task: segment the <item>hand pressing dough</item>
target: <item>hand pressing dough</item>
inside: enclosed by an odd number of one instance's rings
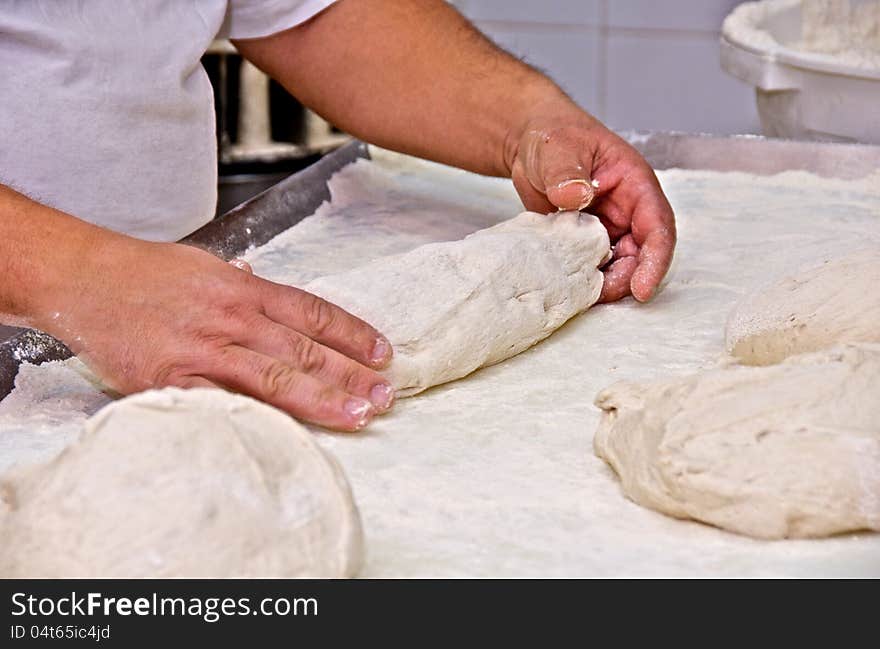
[[[795,354],[816,351],[844,342],[880,342],[880,247],[858,251],[840,259],[825,259],[821,265],[800,272],[746,298],[735,307],[728,321],[726,333],[726,346],[729,353],[742,363],[752,365],[769,365]]]
[[[408,396],[514,356],[551,334],[571,317],[589,308],[599,297],[604,279],[599,269],[610,257],[607,231],[595,217],[568,211],[550,215],[526,212],[510,220],[471,235],[460,241],[427,244],[404,254],[382,258],[348,272],[319,278],[305,288],[367,321],[388,337],[395,351],[388,375],[399,396]]]
[[[0,515],[0,576],[7,578],[349,578],[359,569],[363,552],[360,520],[343,472],[333,458],[320,449],[307,430],[285,414],[249,398],[211,389],[182,390],[170,388],[129,397],[104,408],[87,422],[79,440],[50,462],[10,473],[1,480],[4,510]]]
[[[691,518],[749,536],[764,538],[816,537],[864,529],[880,531],[880,345],[846,345],[814,354],[799,356],[773,367],[726,367],[691,376],[648,384],[618,383],[600,393],[595,403],[604,411],[593,443],[597,455],[606,460],[621,478],[624,493],[637,503],[678,518]]]

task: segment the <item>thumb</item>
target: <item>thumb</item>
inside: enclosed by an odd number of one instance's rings
[[[598,181],[579,178],[570,178],[548,187],[547,192],[548,200],[562,210],[582,210],[587,208],[592,202],[595,197],[595,193],[598,188]]]
[[[543,194],[552,205],[563,210],[582,210],[589,206],[595,197],[598,183],[590,177],[591,169],[584,165],[581,154],[582,140],[574,135],[561,130],[550,134],[540,131],[532,131],[528,133],[521,149],[521,161],[527,178],[534,189]]]
[[[246,261],[240,258],[235,258],[227,262],[231,265],[239,269],[249,273],[253,275],[253,270],[250,264]]]

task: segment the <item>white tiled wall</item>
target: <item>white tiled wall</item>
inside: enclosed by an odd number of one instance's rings
[[[549,74],[583,106],[612,127],[624,129],[678,130],[718,133],[760,133],[752,88],[724,74],[719,65],[718,38],[721,21],[740,0],[455,0],[455,4],[497,43]]]
[[[600,77],[601,41],[599,35],[590,30],[574,30],[561,33],[552,29],[517,30],[496,30],[490,34],[497,43],[509,51],[525,57],[530,64],[546,72],[580,104],[585,107],[595,107],[601,103],[600,86],[595,81]]]

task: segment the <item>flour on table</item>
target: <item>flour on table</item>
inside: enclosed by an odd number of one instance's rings
[[[335,460],[318,446],[309,432],[287,415],[252,399],[218,390],[169,388],[140,394],[112,404],[87,421],[78,440],[49,462],[16,469],[4,476],[0,485],[0,528],[4,541],[0,554],[0,577],[13,578],[337,578],[353,576],[361,564],[363,551],[360,519],[344,475]]]
[[[880,530],[880,346],[841,346],[818,354],[799,356],[773,367],[728,367],[680,378],[645,384],[622,382],[601,392],[595,401],[604,413],[594,440],[595,450],[620,476],[625,494],[638,503],[678,518],[690,518],[759,538],[816,537],[861,530]]]
[[[596,217],[569,211],[548,215],[526,212],[514,218],[475,233],[461,241],[426,244],[407,253],[383,258],[348,272],[320,278],[304,286],[305,290],[320,296],[371,323],[389,339],[395,352],[386,374],[400,396],[409,396],[514,356],[543,339],[571,318],[597,302],[604,281],[600,268],[610,257],[608,234]]]
[[[402,401],[358,435],[330,435],[313,426],[317,441],[339,459],[355,492],[369,545],[364,577],[795,576],[880,577],[880,534],[768,543],[662,515],[623,499],[618,479],[590,447],[601,412],[588,406],[598,392],[616,380],[648,381],[693,373],[717,364],[724,349],[724,324],[735,302],[774,279],[830,255],[842,255],[880,240],[880,175],[840,181],[797,171],[772,176],[668,169],[657,174],[676,214],[679,237],[674,264],[664,288],[648,305],[628,301],[593,306],[584,317],[576,316],[540,344],[494,366]],[[371,148],[372,159],[351,164],[330,179],[331,198],[317,213],[248,255],[258,275],[300,287],[321,275],[344,272],[385,255],[402,253],[429,242],[455,240],[517,214],[523,208],[508,180],[483,177]],[[76,372],[54,378],[54,387],[15,400],[28,408],[0,409],[0,437],[5,463],[38,455],[23,436],[6,434],[44,408],[51,410],[66,391],[80,389]],[[63,444],[61,440],[39,452],[50,459]],[[47,423],[39,434],[48,438],[54,429]],[[35,373],[54,370],[43,366],[28,368]],[[70,418],[87,416],[71,409]]]
[[[77,439],[85,420],[114,399],[109,393],[105,393],[99,380],[76,357],[65,361],[53,361],[38,366],[28,363],[21,364],[16,377],[15,388],[0,404],[0,472],[17,465],[46,460]]]
[[[752,365],[766,365],[778,362],[791,355],[819,350],[844,342],[880,342],[880,247],[864,248],[844,256],[824,255],[821,262],[746,296],[732,311],[726,330],[726,347],[728,352],[740,362]]]

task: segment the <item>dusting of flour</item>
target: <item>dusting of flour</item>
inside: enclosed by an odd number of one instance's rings
[[[825,255],[842,254],[870,243],[880,243],[880,174],[854,181],[827,180],[798,171],[763,178],[747,174],[671,170],[658,173],[678,218],[679,242],[674,265],[663,291],[650,304],[621,303],[593,307],[532,349],[495,366],[401,402],[359,435],[332,435],[313,429],[344,467],[363,518],[369,555],[364,577],[449,576],[880,576],[880,535],[851,536],[814,541],[758,542],[694,523],[672,520],[625,500],[615,476],[590,449],[600,414],[591,404],[597,392],[619,379],[642,381],[690,373],[717,364],[724,351],[724,323],[738,298]],[[404,252],[429,241],[456,239],[519,213],[523,209],[508,181],[481,177],[373,149],[374,160],[353,162],[330,181],[331,199],[312,216],[246,256],[258,275],[300,286],[321,275],[344,271],[383,255]],[[108,399],[70,364],[23,368],[16,391],[0,404],[0,442],[4,466],[51,456],[68,443],[85,417]]]
[[[52,457],[76,439],[86,419],[113,400],[102,389],[101,384],[80,361],[74,358],[66,361],[54,361],[38,366],[28,363],[22,364],[16,377],[15,389],[0,403],[0,473],[17,464],[28,464]]]
[[[787,49],[796,51],[801,54],[814,55],[818,60],[870,71],[880,70],[880,0],[764,0],[760,2],[747,2],[740,5],[725,19],[723,32],[745,45],[767,53],[779,52]],[[776,17],[796,9],[800,6],[800,37],[790,42],[778,42],[768,27]]]
[[[842,64],[855,67],[880,69],[880,0],[804,0],[802,7],[802,40],[798,45],[798,49],[832,56]]]

